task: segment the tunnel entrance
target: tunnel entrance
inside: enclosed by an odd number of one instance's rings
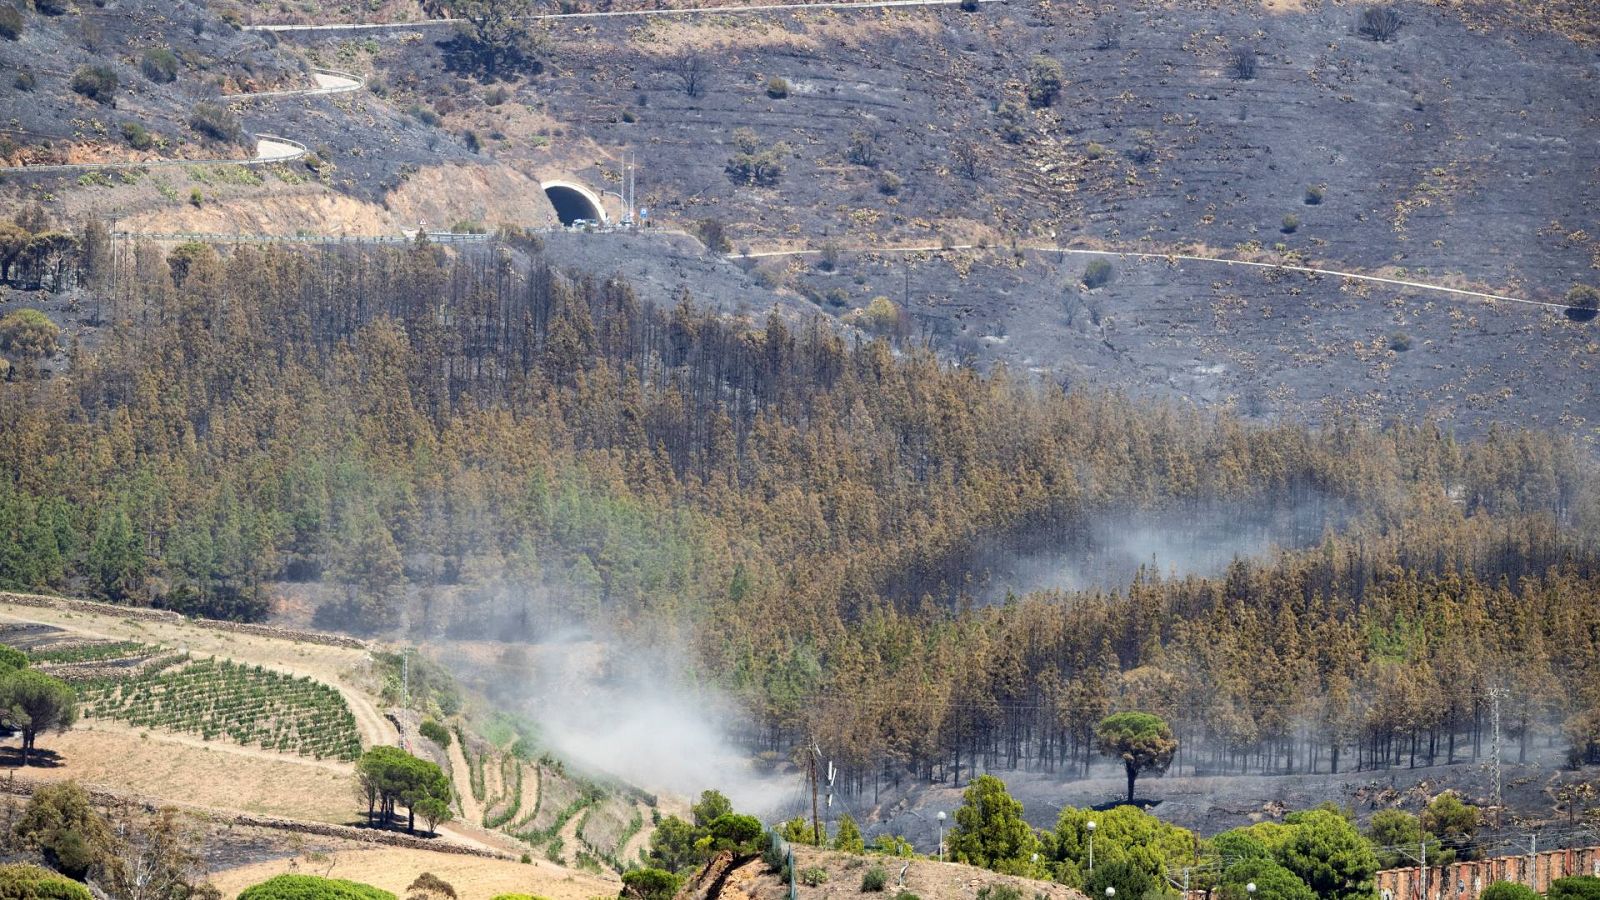
[[[579,185],[560,182],[548,182],[542,186],[563,226],[569,226],[580,220],[585,220],[598,223],[604,223],[606,218],[598,197],[591,191]]]

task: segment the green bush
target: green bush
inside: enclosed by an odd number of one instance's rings
[[[977,900],[1024,900],[1020,889],[1008,884],[1001,883],[988,885],[981,888],[976,895]]]
[[[189,124],[192,129],[209,138],[229,145],[243,145],[246,139],[243,129],[237,117],[226,108],[216,104],[201,102],[192,107]]]
[[[0,865],[0,900],[90,900],[91,896],[85,887],[77,882],[37,866],[26,864]]]
[[[886,196],[892,196],[898,194],[903,184],[902,179],[894,173],[886,170],[879,173],[877,180],[877,188],[880,193]]]
[[[1558,879],[1552,882],[1545,896],[1550,900],[1600,900],[1600,877],[1583,875]]]
[[[137,150],[142,151],[151,149],[154,145],[154,138],[142,124],[135,122],[125,122],[120,125],[121,133],[130,146]]]
[[[1397,352],[1405,352],[1410,350],[1413,346],[1411,337],[1403,332],[1395,332],[1390,335],[1388,345],[1391,350]]]
[[[1103,286],[1111,281],[1113,276],[1113,266],[1108,260],[1097,258],[1088,263],[1083,273],[1082,281],[1085,286],[1092,289]]]
[[[103,105],[109,105],[113,103],[119,84],[118,77],[109,66],[82,66],[74,74],[69,86],[73,91]]]
[[[1312,186],[1305,189],[1304,204],[1312,206],[1319,205],[1323,202],[1325,195],[1325,191],[1323,187],[1319,186]]]
[[[1291,234],[1297,231],[1301,222],[1296,215],[1290,214],[1283,217],[1281,225],[1281,231],[1286,234]]]
[[[144,52],[140,64],[141,71],[150,81],[162,84],[172,83],[178,76],[179,60],[169,48],[150,48]]]
[[[1523,884],[1513,882],[1500,881],[1489,884],[1478,896],[1478,900],[1539,900],[1540,896],[1537,892]]]
[[[766,82],[766,92],[770,99],[783,99],[788,97],[789,93],[789,86],[786,80],[779,76],[773,76]]]
[[[70,9],[70,3],[66,0],[34,0],[34,7],[39,13],[49,16],[56,16],[66,14]]]
[[[0,319],[0,349],[20,356],[33,357],[43,357],[54,353],[58,347],[60,328],[38,309],[25,308],[9,313]]]
[[[21,12],[13,5],[0,5],[0,36],[10,40],[17,40],[23,32],[24,22]]]
[[[18,72],[13,81],[13,86],[18,90],[24,92],[31,92],[36,88],[37,84],[36,77],[30,68],[22,67]]]
[[[304,875],[284,874],[248,888],[239,894],[238,900],[396,900],[395,895],[372,886],[346,880]]]
[[[433,109],[419,104],[411,107],[409,113],[420,122],[430,127],[438,127],[442,121],[442,116]]]
[[[1036,107],[1048,107],[1052,105],[1062,89],[1065,75],[1062,63],[1041,53],[1035,56],[1030,63],[1027,94],[1030,104]]]
[[[800,872],[800,879],[802,883],[809,887],[817,887],[827,882],[829,877],[827,871],[820,867],[811,867]]]
[[[419,732],[425,737],[444,748],[448,748],[452,740],[452,735],[448,728],[433,719],[429,718],[423,720],[419,727]]]
[[[909,891],[901,891],[895,896],[895,900],[922,900],[919,896]]]
[[[652,868],[641,868],[623,874],[623,896],[640,900],[671,900],[683,883],[683,877],[664,870]]]
[[[887,886],[888,876],[886,871],[880,866],[874,866],[866,871],[862,877],[861,892],[883,892]]]

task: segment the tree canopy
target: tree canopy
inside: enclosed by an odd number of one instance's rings
[[[1096,737],[1102,754],[1118,759],[1123,763],[1127,779],[1127,800],[1131,805],[1135,798],[1135,783],[1137,776],[1144,772],[1163,773],[1171,762],[1180,745],[1166,721],[1159,717],[1145,712],[1130,711],[1114,714],[1103,719],[1096,728]]]
[[[1031,857],[1040,849],[1039,840],[1023,817],[1023,805],[1008,794],[1004,782],[992,775],[981,775],[970,783],[963,795],[963,805],[955,812],[955,825],[946,837],[950,859],[1008,874],[1027,875],[1035,871]]]
[[[369,824],[384,826],[391,824],[398,806],[405,806],[407,810],[406,830],[415,832],[415,819],[419,814],[428,822],[430,831],[440,822],[450,820],[451,782],[437,764],[412,755],[397,747],[381,746],[367,751],[356,764],[358,788],[366,803]]]
[[[21,763],[26,766],[40,733],[51,731],[61,732],[75,724],[78,715],[77,694],[69,685],[57,678],[31,669],[17,669],[0,673],[0,721],[21,732]]]
[[[1293,833],[1279,851],[1278,862],[1302,881],[1320,898],[1327,900],[1369,900],[1373,892],[1373,878],[1378,869],[1378,863],[1371,847],[1350,821],[1337,813],[1326,809],[1317,809],[1292,814]]]

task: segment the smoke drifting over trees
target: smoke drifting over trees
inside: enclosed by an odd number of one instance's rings
[[[0,529],[26,552],[0,556],[0,585],[56,591],[83,585],[115,599],[231,616],[259,615],[270,583],[321,580],[337,588],[320,621],[356,630],[528,641],[595,627],[622,643],[681,646],[685,670],[735,703],[744,748],[778,755],[815,738],[843,765],[842,791],[865,791],[884,778],[969,778],[974,766],[1072,773],[1092,754],[1093,725],[1111,711],[1143,708],[1169,720],[1182,746],[1175,764],[1227,771],[1330,770],[1460,758],[1481,748],[1489,687],[1507,687],[1518,741],[1566,727],[1576,747],[1600,747],[1600,639],[1587,627],[1597,587],[1592,456],[1557,436],[1500,431],[1466,444],[1431,426],[1252,427],[1228,416],[944,366],[932,353],[879,341],[851,342],[823,322],[745,321],[641,303],[624,281],[562,276],[519,242],[448,254],[424,243],[399,251],[185,251],[181,279],[155,247],[123,255],[104,309],[115,325],[105,343],[50,380],[22,378],[1,390]],[[1165,566],[1088,594],[1047,591],[986,605],[974,560],[1071,552],[1103,522],[1200,523],[1239,509],[1288,525],[1293,552],[1172,579]],[[1244,548],[1275,531],[1244,528]]]

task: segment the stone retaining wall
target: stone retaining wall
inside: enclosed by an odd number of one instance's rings
[[[235,813],[157,801],[99,787],[84,785],[84,789],[94,804],[101,807],[132,806],[151,812],[168,806],[197,814],[214,823],[264,828],[287,832],[336,838],[361,843],[416,849],[493,859],[515,859],[509,854],[452,843],[440,838],[428,839],[402,833],[326,823],[311,822],[249,813]],[[14,775],[0,780],[0,793],[29,798],[39,783],[15,779]]]
[[[119,605],[78,599],[6,592],[0,592],[0,604],[5,604],[65,610],[130,619],[192,625],[210,629],[316,644],[357,649],[371,649],[370,642],[341,635],[284,628],[254,623],[245,623],[196,617],[192,618],[171,611]]]

